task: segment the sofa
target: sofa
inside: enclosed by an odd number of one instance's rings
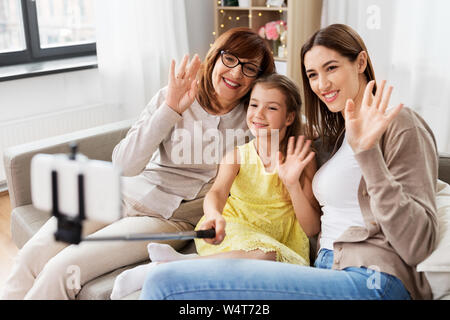
[[[32,206],[30,184],[30,165],[32,157],[38,153],[46,153],[50,154],[61,153],[69,153],[69,142],[78,141],[79,152],[91,159],[110,161],[113,149],[126,135],[134,120],[126,120],[119,122],[113,123],[72,133],[46,139],[9,148],[4,153],[4,164],[12,210],[11,217],[11,232],[14,243],[20,248],[34,235],[50,216],[49,213],[37,210]],[[87,300],[104,300],[109,299],[116,276],[125,270],[136,266],[141,263],[123,267],[103,275],[86,283],[78,294],[76,299]],[[441,154],[439,161],[439,179],[450,184],[450,155]],[[190,253],[195,251],[194,241],[189,241],[187,245],[180,251],[184,253]],[[139,291],[124,298],[125,299],[139,299]],[[319,163],[323,161],[319,149]],[[315,243],[311,238],[312,247]],[[316,252],[313,248],[310,252]],[[444,294],[439,298],[445,298]],[[450,298],[450,294],[445,297]]]

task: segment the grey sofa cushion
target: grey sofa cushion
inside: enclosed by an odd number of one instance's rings
[[[92,280],[85,284],[82,289],[77,296],[77,300],[109,300],[111,294],[115,279],[120,273],[124,271],[136,267],[142,263],[138,263],[121,268],[115,270]],[[143,263],[147,263],[150,261],[142,262]],[[137,295],[137,300],[139,297]]]
[[[12,239],[16,245],[20,248],[41,228],[50,217],[50,214],[36,209],[31,205],[26,205],[24,206],[18,207],[12,210],[11,215],[11,233]]]
[[[139,265],[149,263],[150,259],[145,261],[117,269],[92,280],[85,284],[80,292],[77,296],[77,300],[109,300],[113,287],[115,279],[120,273],[124,271],[135,267]],[[195,252],[195,246],[194,241],[189,241],[188,245],[180,251],[186,254]],[[125,300],[138,300],[140,295],[141,289],[123,298]]]

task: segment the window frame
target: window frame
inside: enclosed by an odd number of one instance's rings
[[[71,45],[48,48],[40,48],[40,41],[36,5],[35,0],[21,0],[22,20],[23,20],[25,37],[26,49],[22,51],[17,51],[4,53],[0,53],[0,66],[7,66],[27,63],[47,61],[51,60],[76,57],[90,55],[96,55],[96,42],[92,43],[77,45]]]

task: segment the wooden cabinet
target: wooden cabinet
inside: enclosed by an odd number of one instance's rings
[[[322,0],[284,0],[281,7],[267,6],[267,0],[210,0],[214,2],[214,18],[215,24],[214,37],[218,36],[227,30],[234,27],[245,26],[249,27],[257,32],[260,27],[271,21],[284,20],[287,24],[287,30],[286,57],[281,57],[275,56],[277,71],[288,76],[298,84],[300,88],[302,87],[300,53],[302,44],[317,30],[320,28],[320,23],[322,7]],[[270,46],[273,48],[273,41],[269,41]],[[224,5],[235,2],[233,6]]]
[[[214,34],[216,38],[224,32],[235,27],[249,27],[256,32],[260,31],[260,28],[264,26],[269,22],[276,21],[282,21],[288,24],[286,32],[281,40],[266,40],[273,51],[278,73],[287,74],[287,66],[289,59],[288,48],[289,44],[287,41],[290,30],[288,20],[292,16],[288,3],[294,0],[272,1],[273,3],[277,2],[282,4],[282,6],[274,6],[268,5],[268,0],[241,0],[237,1],[221,0],[216,0],[214,8],[215,12],[215,27]]]

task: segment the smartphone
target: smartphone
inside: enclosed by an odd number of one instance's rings
[[[91,160],[79,153],[72,161],[67,154],[37,154],[32,158],[31,165],[31,192],[33,205],[38,209],[49,212],[53,211],[53,193],[52,172],[56,174],[57,185],[58,213],[73,218],[78,217],[80,211],[79,204],[79,175],[83,175],[83,185],[84,201],[85,219],[98,221],[106,223],[111,223],[121,218],[121,188],[120,183],[121,169],[109,162],[97,160]]]

